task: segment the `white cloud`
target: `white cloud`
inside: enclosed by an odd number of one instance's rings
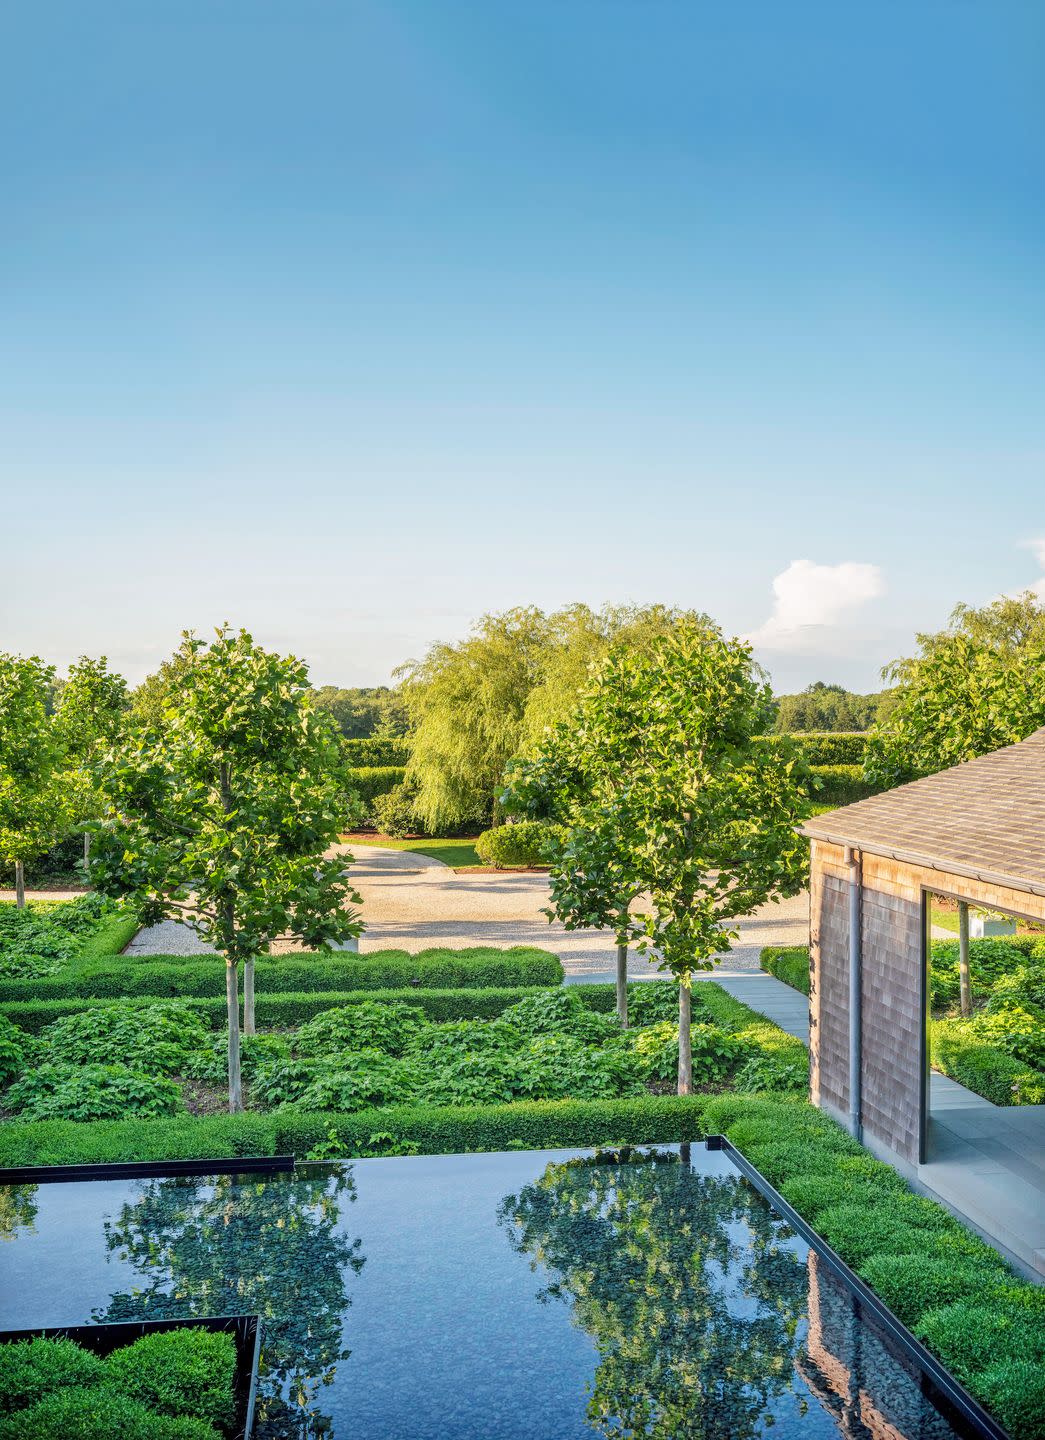
[[[853,611],[884,593],[882,570],[876,565],[854,562],[825,565],[802,559],[794,561],[773,580],[774,604],[772,614],[761,626],[746,637],[752,645],[768,650],[789,651],[830,651],[836,647],[839,639],[836,627],[849,619]]]

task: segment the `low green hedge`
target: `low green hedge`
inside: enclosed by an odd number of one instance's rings
[[[408,1148],[430,1154],[519,1149],[672,1142],[699,1139],[706,1131],[702,1119],[706,1097],[650,1096],[629,1099],[581,1101],[526,1101],[508,1105],[459,1107],[401,1106],[343,1114],[282,1111],[277,1113],[84,1123],[57,1121],[0,1124],[0,1166],[53,1165],[284,1154],[304,1157],[319,1144],[347,1159],[379,1149]]]
[[[543,993],[548,987],[451,988],[447,989],[400,989],[256,994],[255,1009],[258,1029],[295,1029],[324,1011],[360,1002],[403,1003],[418,1006],[432,1022],[495,1018],[505,1009],[523,999]],[[8,1003],[0,1005],[0,1016],[34,1035],[54,1021],[93,1008],[110,1006],[115,1002],[106,996]],[[224,1029],[227,1016],[225,996],[187,998],[186,1003],[199,1012],[211,1029]],[[616,996],[613,985],[583,986],[583,1001],[595,1010],[613,1010]],[[138,1001],[128,997],[117,997],[115,1003],[135,1007]]]
[[[810,955],[808,946],[771,946],[762,948],[760,955],[760,965],[762,970],[776,977],[786,984],[807,995],[810,993]]]
[[[931,1065],[968,1089],[999,1106],[1045,1104],[1045,1073],[1028,1066],[997,1047],[983,1042],[970,1032],[961,1020],[933,1022],[930,1029]]]
[[[861,766],[856,764],[811,765],[811,773],[814,779],[813,798],[819,803],[840,807],[879,793],[879,787],[866,780]]]
[[[913,1194],[893,1170],[870,1156],[830,1120],[807,1104],[725,1096],[706,1100],[704,1116],[708,1129],[725,1133],[793,1205],[993,1413],[1019,1440],[1043,1440],[1045,1429],[1045,1296],[1039,1287],[1019,1280],[996,1252],[934,1202]]]
[[[458,950],[432,948],[413,955],[401,950],[377,951],[358,956],[298,953],[258,959],[255,967],[257,992],[351,991],[365,989],[530,987],[560,985],[565,974],[559,958],[549,951],[521,946],[504,949],[475,947]],[[0,1004],[13,1001],[50,1000],[90,997],[111,999],[136,996],[207,997],[224,993],[224,966],[219,956],[126,956],[119,965],[105,965],[37,979],[0,980]]]
[[[117,915],[103,921],[96,932],[85,942],[73,962],[76,968],[90,967],[101,961],[119,955],[127,944],[132,940],[139,928],[139,921],[135,915]]]

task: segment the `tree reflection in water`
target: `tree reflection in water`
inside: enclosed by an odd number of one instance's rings
[[[792,1386],[799,1328],[806,1315],[808,1278],[805,1262],[785,1243],[787,1232],[758,1194],[738,1176],[702,1177],[672,1153],[651,1160],[648,1154],[629,1163],[611,1163],[588,1157],[549,1166],[540,1180],[504,1200],[498,1213],[515,1249],[558,1277],[538,1293],[541,1300],[572,1302],[574,1318],[592,1337],[600,1354],[586,1413],[595,1430],[605,1435],[655,1437],[659,1440],[742,1440],[762,1433],[772,1401]]]
[[[37,1208],[36,1198],[38,1186],[34,1184],[6,1186],[0,1187],[0,1240],[14,1239],[22,1229],[34,1233]]]
[[[333,1380],[337,1365],[351,1353],[342,1347],[342,1313],[351,1302],[346,1292],[346,1277],[363,1269],[362,1242],[337,1232],[342,1209],[356,1198],[351,1169],[339,1169],[320,1178],[263,1180],[226,1176],[204,1182],[176,1179],[155,1182],[105,1226],[107,1250],[141,1271],[145,1287],[114,1295],[105,1311],[94,1314],[95,1322],[257,1312],[262,1322],[262,1363],[255,1434],[268,1440],[301,1439],[330,1433],[330,1419],[320,1411],[320,1391]]]

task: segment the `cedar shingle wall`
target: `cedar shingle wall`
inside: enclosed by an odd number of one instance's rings
[[[987,908],[1016,912],[1045,920],[1045,898],[864,853],[862,858],[863,1028],[862,1066],[863,1118],[866,1131],[908,1160],[917,1162],[920,1095],[919,1045],[922,1010],[921,983],[921,903],[923,887],[955,895]],[[848,875],[842,847],[813,840],[811,875],[811,1095],[814,1102],[845,1112],[848,1108]]]

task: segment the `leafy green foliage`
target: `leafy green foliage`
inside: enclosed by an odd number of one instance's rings
[[[378,801],[400,787],[403,783],[406,771],[403,766],[355,766],[348,771],[351,788],[360,799],[364,822],[370,823],[376,820]]]
[[[856,694],[837,684],[829,684],[817,681],[799,693],[782,695],[775,698],[774,730],[779,733],[810,732],[864,732],[877,718],[883,697],[879,694]],[[843,759],[816,761],[810,763],[854,763],[848,755]]]
[[[861,1266],[861,1276],[905,1325],[912,1326],[929,1310],[948,1305],[976,1294],[989,1294],[1002,1288],[1007,1275],[998,1265],[950,1256],[912,1254],[873,1256]]]
[[[65,834],[75,818],[76,797],[66,775],[67,742],[48,710],[48,696],[55,670],[35,657],[28,658],[0,653],[0,860],[19,864],[49,849]]]
[[[970,978],[974,995],[982,995],[992,990],[996,982],[1021,965],[1025,958],[1021,950],[1005,939],[985,937],[971,939],[969,943]],[[933,940],[930,949],[930,987],[934,1004],[939,1005],[957,1001],[960,989],[959,968],[959,942]]]
[[[179,1072],[182,1076],[210,1085],[219,1086],[225,1083],[228,1077],[227,1041],[225,1035],[208,1032],[202,1046],[189,1055]],[[251,1081],[261,1065],[271,1065],[288,1057],[289,1047],[286,1038],[278,1035],[244,1035],[241,1039],[241,1063],[243,1079]]]
[[[546,863],[560,836],[558,828],[541,821],[523,820],[482,832],[475,843],[476,851],[482,861],[498,869],[518,867],[532,868]]]
[[[786,733],[789,740],[802,749],[810,767],[844,765],[861,766],[864,758],[867,735],[862,731],[843,732],[817,731],[794,731],[781,726],[781,733]],[[762,737],[762,743],[770,744],[778,743],[776,735]]]
[[[833,764],[829,765],[813,765],[810,769],[812,797],[817,804],[838,807],[848,805],[877,793],[883,787],[868,780],[860,765]]]
[[[865,768],[868,778],[883,787],[941,770],[1024,739],[1045,722],[1045,604],[1029,593],[1019,598],[1000,600],[980,610],[957,606],[946,631],[918,636],[919,655],[895,661],[889,672],[897,686],[889,712],[874,726],[868,741]]]
[[[0,1437],[4,1440],[53,1440],[60,1436],[65,1440],[134,1440],[219,1440],[218,1432],[207,1423],[190,1416],[171,1418],[151,1411],[134,1399],[106,1386],[88,1388],[72,1387],[54,1392],[33,1406],[0,1420]]]
[[[958,1379],[976,1391],[977,1376],[1006,1354],[1040,1364],[1045,1363],[1045,1329],[1040,1318],[1021,1306],[995,1301],[987,1306],[976,1299],[964,1300],[926,1312],[915,1327],[917,1336],[938,1353],[946,1355],[949,1367]]]
[[[92,892],[67,901],[47,902],[29,902],[23,909],[9,903],[0,903],[0,976],[18,979],[39,977],[57,973],[70,959],[81,952],[86,941],[98,930],[100,923],[117,913],[117,907],[97,893]]]
[[[47,1395],[70,1386],[88,1386],[100,1383],[106,1372],[105,1364],[101,1359],[67,1339],[37,1337],[30,1340],[0,1343],[0,1413],[8,1413],[29,1407]]]
[[[125,1393],[132,1395],[150,1409],[169,1416],[192,1415],[219,1429],[228,1429],[234,1417],[233,1390],[236,1366],[236,1347],[231,1335],[186,1327],[148,1335],[110,1354],[106,1364],[109,1383]]]
[[[763,970],[779,979],[784,983],[808,996],[810,989],[810,967],[809,948],[805,946],[788,946],[784,947],[764,947],[760,953],[760,965]]]
[[[364,1002],[326,1011],[302,1027],[294,1039],[295,1052],[300,1056],[335,1057],[346,1051],[359,1050],[379,1051],[392,1056],[401,1056],[429,1027],[425,1017],[416,1007],[402,1003],[394,1004]]]
[[[423,823],[417,813],[416,806],[417,791],[415,786],[403,782],[395,785],[384,793],[374,798],[371,808],[374,826],[389,837],[401,839],[416,833],[425,834]]]
[[[346,751],[352,765],[406,764],[410,746],[403,739],[407,726],[406,710],[398,693],[387,687],[355,688],[342,689],[332,686],[323,686],[314,691],[315,706],[330,713],[338,725],[347,742]]]
[[[45,1059],[59,1065],[122,1065],[145,1072],[170,1075],[182,1073],[191,1056],[205,1045],[207,1038],[206,1028],[200,1015],[184,1002],[170,1001],[144,1005],[118,1004],[90,1009],[54,1022],[41,1033],[40,1040]]]
[[[24,1031],[10,1022],[6,1017],[0,1017],[0,1086],[5,1085],[23,1072],[31,1058],[34,1058],[38,1051],[37,1043]]]
[[[958,1020],[933,1021],[930,1030],[931,1063],[933,1067],[997,1105],[1045,1104],[1045,1074],[1014,1058],[1001,1049],[978,1038],[971,1030],[972,1023]]]
[[[173,1114],[184,1108],[179,1086],[174,1081],[139,1072],[119,1064],[88,1064],[80,1066],[44,1063],[27,1072],[7,1090],[0,1101],[5,1109],[27,1120],[62,1119],[85,1121],[117,1119],[127,1115],[160,1116]]]

